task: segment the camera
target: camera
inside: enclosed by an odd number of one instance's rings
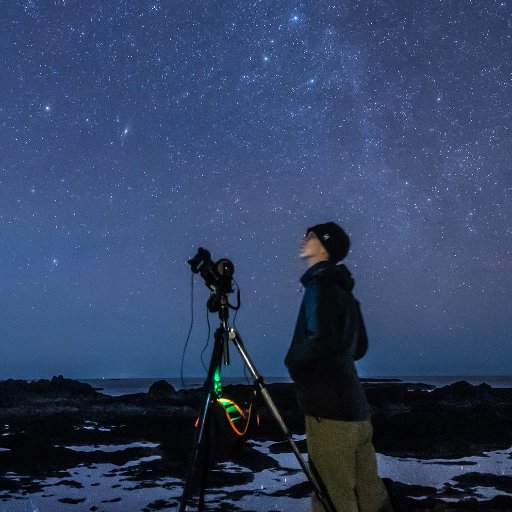
[[[234,266],[232,262],[225,258],[221,259],[216,262],[213,262],[209,251],[200,246],[197,253],[189,262],[193,273],[199,273],[204,280],[207,287],[214,293],[218,295],[224,295],[233,292],[232,279],[234,272]]]

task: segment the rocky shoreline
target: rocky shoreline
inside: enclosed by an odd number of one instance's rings
[[[147,458],[151,460],[123,470],[123,476],[140,485],[150,486],[161,477],[183,478],[194,434],[194,424],[204,401],[204,389],[176,390],[165,381],[156,381],[147,392],[115,397],[102,394],[89,385],[60,377],[33,382],[10,380],[0,381],[0,504],[18,495],[38,492],[38,481],[50,477],[61,478],[65,485],[73,485],[67,476],[67,468],[105,463],[122,466],[131,460]],[[426,459],[467,457],[495,450],[508,450],[512,445],[512,389],[496,389],[484,384],[475,387],[463,381],[439,389],[423,384],[410,384],[397,381],[363,381],[373,411],[374,443],[377,451],[385,455]],[[475,511],[512,511],[512,497],[502,495],[486,501],[469,500],[449,502],[441,500],[435,488],[406,485],[385,479],[396,511]],[[291,384],[269,384],[268,389],[291,432],[304,433],[303,420],[298,410]],[[454,500],[460,487],[470,489],[484,485],[512,495],[512,476],[479,473],[475,471],[461,476],[453,493]],[[259,426],[251,429],[250,438],[256,441],[267,440],[281,441],[282,436],[261,398],[256,397],[254,408],[260,419]],[[254,473],[272,465],[276,462],[243,443],[228,456]],[[224,394],[240,403],[253,399],[252,385],[224,386]],[[68,446],[105,446],[124,445],[125,449],[108,452],[100,449],[85,451],[73,450]],[[221,472],[213,472],[208,485],[224,485],[228,494],[231,482],[224,482],[227,476]],[[287,490],[291,497],[305,497],[310,491],[306,483]],[[147,510],[174,509],[176,502],[165,502],[148,504]],[[252,476],[250,472],[232,476],[238,485]],[[287,451],[287,443],[274,443],[274,450]],[[229,446],[218,446],[225,456]]]

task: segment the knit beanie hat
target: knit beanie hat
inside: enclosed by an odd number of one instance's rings
[[[348,253],[350,245],[350,240],[348,236],[342,228],[333,222],[329,222],[317,225],[307,229],[306,233],[313,231],[329,254],[330,261],[336,263],[344,259]]]

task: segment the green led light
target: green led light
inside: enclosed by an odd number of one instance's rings
[[[214,391],[215,393],[219,398],[222,394],[222,385],[221,381],[220,368],[219,368],[215,371],[213,379],[214,383]]]

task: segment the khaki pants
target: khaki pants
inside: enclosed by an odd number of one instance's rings
[[[355,422],[349,422],[306,416],[305,419],[309,459],[316,469],[337,511],[342,512],[392,512],[386,489],[378,475],[376,458],[372,442],[373,431],[369,421]],[[325,512],[321,504],[313,495],[313,512]]]

